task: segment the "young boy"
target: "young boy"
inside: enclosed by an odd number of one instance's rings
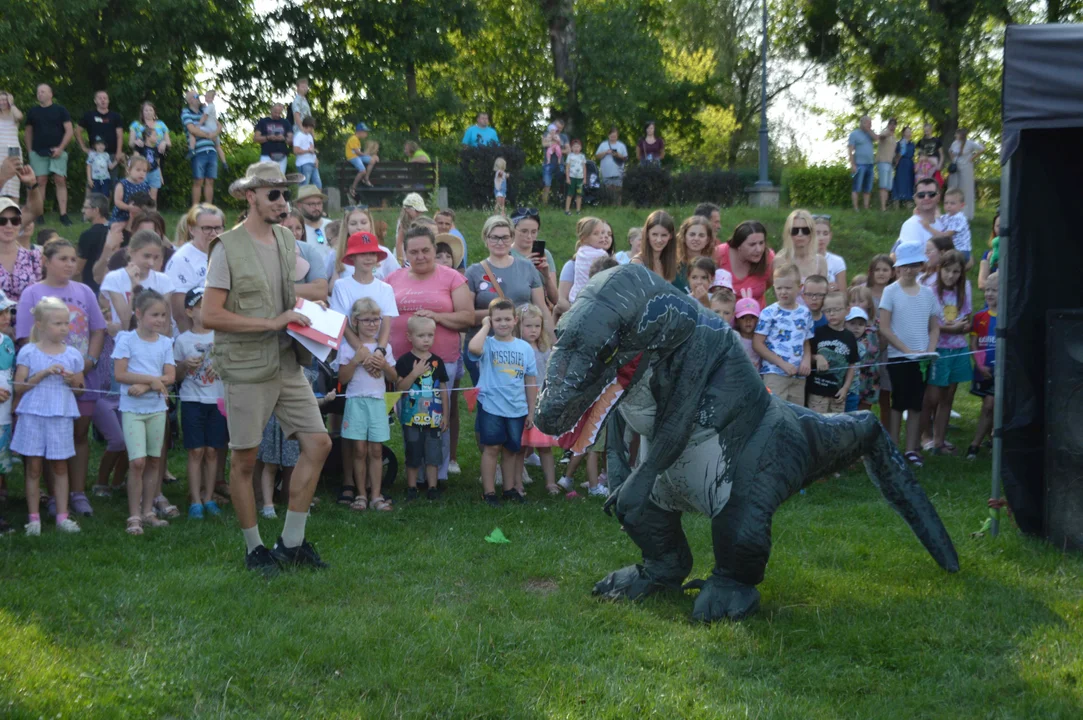
[[[305,176],[303,184],[311,184],[322,190],[322,181],[319,171],[319,165],[314,142],[314,119],[307,115],[302,121],[301,130],[294,133],[292,141],[297,171]]]
[[[187,471],[190,500],[188,515],[190,519],[203,519],[204,514],[219,515],[220,509],[212,497],[216,478],[217,454],[224,451],[227,443],[226,418],[219,412],[218,402],[224,398],[224,387],[212,365],[212,350],[214,342],[214,332],[205,328],[202,321],[203,286],[187,290],[185,298],[185,311],[191,321],[191,329],[181,334],[174,343],[174,355],[178,371],[183,373],[180,390],[182,434],[187,456]]]
[[[565,215],[570,215],[571,198],[575,197],[577,216],[581,211],[583,192],[583,185],[585,176],[586,158],[582,151],[582,142],[578,139],[573,139],[570,144],[570,150],[565,164],[566,186]]]
[[[981,398],[982,404],[974,438],[966,454],[967,461],[976,459],[982,442],[991,430],[993,423],[994,392],[995,342],[999,288],[997,271],[987,277],[984,294],[987,308],[975,315],[970,337],[970,351],[976,352],[974,373],[970,393]]]
[[[875,365],[879,353],[879,346],[875,339],[877,333],[868,331],[868,315],[862,307],[852,306],[846,316],[845,327],[854,337],[858,351],[858,364],[862,366]],[[860,407],[865,398],[874,398],[878,393],[876,375],[872,372],[855,371],[846,400],[845,412],[851,412],[861,409],[868,409],[872,406],[867,403],[865,407]],[[879,369],[875,367],[862,367],[861,370],[875,371]]]
[[[117,166],[117,160],[105,151],[105,143],[103,139],[95,136],[92,151],[88,153],[86,162],[87,170],[87,184],[91,192],[98,193],[106,196],[110,195],[111,185],[110,170]]]
[[[795,265],[776,267],[774,274],[774,288],[778,301],[761,312],[753,339],[753,348],[762,359],[761,374],[767,387],[775,396],[800,406],[805,405],[805,378],[809,375],[811,367],[810,341],[813,336],[813,319],[809,309],[798,304],[796,299],[800,280],[800,272]]]
[[[732,326],[736,305],[736,297],[732,289],[728,287],[715,285],[711,287],[710,304],[710,309],[726,323]]]
[[[395,361],[390,345],[386,346],[383,354],[376,352],[378,334],[383,323],[380,305],[372,297],[362,297],[355,302],[348,311],[349,322],[366,353],[355,352],[350,343],[342,343],[336,361],[340,382],[346,384],[346,398],[341,430],[344,443],[352,445],[352,453],[343,453],[343,462],[352,462],[353,480],[357,488],[355,498],[350,507],[358,511],[370,508],[377,511],[392,511],[391,503],[382,495],[383,457],[383,444],[390,440],[385,393],[385,379],[394,382],[400,379],[394,368]],[[371,370],[365,366],[365,362],[379,370]],[[366,486],[371,493],[366,501]],[[371,356],[377,365],[368,361]]]
[[[853,381],[858,355],[857,342],[852,332],[846,329],[846,319],[847,308],[844,294],[836,291],[828,294],[823,303],[823,312],[827,320],[826,324],[815,329],[811,346],[817,370],[810,375],[807,384],[809,409],[822,414],[845,412],[847,397]]]
[[[828,289],[828,281],[826,277],[819,275],[811,275],[805,281],[802,288],[802,298],[810,311],[813,319],[813,330],[817,329],[827,324],[828,320],[823,311],[824,303]]]
[[[411,351],[399,357],[395,369],[399,377],[397,390],[409,392],[403,396],[401,416],[407,472],[407,502],[418,498],[417,480],[420,468],[425,467],[426,495],[430,501],[441,497],[437,485],[438,471],[443,455],[443,443],[442,434],[448,430],[451,380],[442,359],[430,351],[435,339],[435,321],[431,318],[412,316],[407,322],[407,338],[411,344]]]
[[[944,213],[933,222],[932,227],[941,234],[950,236],[955,249],[962,253],[966,258],[966,270],[971,269],[973,265],[971,235],[968,222],[964,212],[965,204],[965,197],[963,191],[957,188],[953,188],[946,191],[944,198]]]
[[[500,506],[495,491],[495,473],[498,457],[503,447],[502,472],[504,485],[503,498],[526,502],[519,467],[523,431],[533,426],[537,386],[537,367],[533,348],[526,342],[514,336],[516,324],[515,307],[509,299],[496,298],[490,304],[480,330],[468,343],[468,356],[479,364],[479,391],[476,420],[476,429],[482,449],[481,467],[484,501],[492,507]],[[488,336],[491,327],[494,336]]]

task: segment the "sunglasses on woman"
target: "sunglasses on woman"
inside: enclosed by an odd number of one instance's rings
[[[21,216],[12,216],[10,217],[0,217],[0,227],[7,226],[9,223],[13,226],[17,226],[21,225]]]
[[[513,213],[511,219],[514,224],[523,219],[539,219],[539,209],[528,207],[517,207]]]
[[[807,227],[792,227],[790,233],[791,231],[791,236],[796,236],[800,235],[809,236],[811,235],[811,228]]]

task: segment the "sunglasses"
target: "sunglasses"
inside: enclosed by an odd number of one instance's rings
[[[21,225],[21,216],[12,216],[10,217],[0,217],[0,228],[9,224],[9,223],[13,226],[17,226]]]
[[[938,192],[934,191],[928,191],[924,192],[918,192],[914,194],[917,199],[922,199],[933,198],[938,196]]]
[[[830,221],[832,216],[827,214],[815,214],[812,216],[814,220],[821,220]]]
[[[512,213],[512,221],[517,222],[523,219],[539,219],[539,211],[537,208],[525,207],[519,207]]]
[[[790,233],[791,231],[791,236],[796,236],[800,235],[809,236],[811,235],[811,228],[807,227],[792,227]]]
[[[269,191],[267,195],[267,199],[272,202],[277,201],[281,196],[286,202],[290,202],[291,197],[290,191],[275,189]]]

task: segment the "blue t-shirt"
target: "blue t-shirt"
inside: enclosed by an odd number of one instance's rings
[[[874,164],[875,152],[873,139],[863,130],[859,128],[850,133],[848,140],[848,145],[855,147],[854,160],[857,165]]]
[[[118,333],[115,340],[116,344],[112,356],[113,360],[128,359],[128,372],[158,377],[162,375],[165,365],[175,366],[172,338],[159,334],[155,342],[149,342],[139,337],[136,330]],[[130,385],[120,383],[119,411],[141,414],[149,414],[167,411],[166,398],[159,393],[151,390],[137,397],[130,396],[128,392]]]
[[[761,314],[754,334],[765,336],[765,344],[768,349],[790,364],[797,366],[802,362],[805,341],[813,339],[813,317],[807,307],[798,305],[792,310],[782,309],[777,302],[766,308]],[[781,368],[763,359],[760,374],[772,374],[787,375]]]
[[[490,126],[482,128],[475,124],[469,127],[465,132],[462,139],[462,144],[472,146],[482,146],[492,144],[499,144],[499,139],[496,131]]]
[[[488,414],[510,418],[526,417],[528,411],[525,387],[527,383],[535,384],[538,372],[533,348],[526,342],[517,338],[504,342],[490,335],[486,339],[481,356],[469,353],[469,357],[479,363],[479,401]]]

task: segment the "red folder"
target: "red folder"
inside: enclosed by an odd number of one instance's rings
[[[335,350],[339,349],[344,334],[346,319],[342,314],[332,310],[326,310],[316,303],[303,299],[299,299],[295,307],[296,311],[308,317],[313,321],[313,325],[305,326],[292,322],[287,325],[287,330],[296,336],[301,336],[311,341]]]

